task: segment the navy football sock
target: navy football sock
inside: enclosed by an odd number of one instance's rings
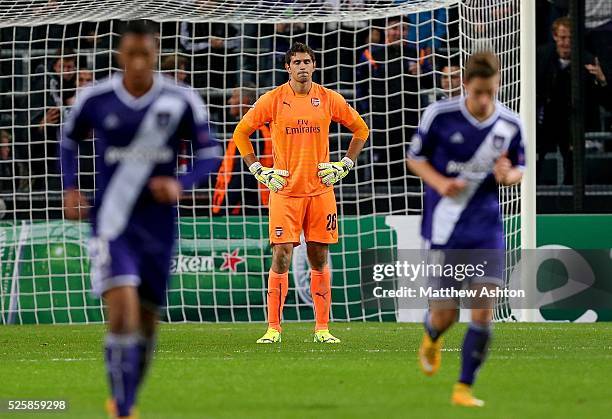
[[[138,382],[140,361],[139,334],[120,334],[108,333],[106,337],[105,348],[105,354],[106,366],[109,378],[112,395],[116,404],[118,416],[129,416],[132,407],[135,402],[136,393]]]
[[[434,342],[441,336],[444,331],[444,330],[440,331],[433,327],[431,323],[431,316],[429,310],[426,314],[424,321],[424,325],[425,329],[429,336]]]
[[[487,354],[491,334],[489,326],[478,325],[471,323],[466,333],[463,344],[462,351],[462,367],[459,382],[469,385],[473,384],[477,371],[482,364]]]

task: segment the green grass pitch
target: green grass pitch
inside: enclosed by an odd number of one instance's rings
[[[344,341],[337,346],[312,343],[311,325],[294,323],[285,325],[282,345],[257,345],[253,342],[264,332],[264,324],[183,324],[162,326],[156,359],[140,395],[138,404],[141,418],[475,418],[544,418],[609,417],[612,407],[612,347],[610,343],[612,324],[496,324],[491,352],[475,386],[475,394],[488,404],[480,410],[452,407],[449,403],[450,390],[458,374],[461,341],[466,325],[457,325],[446,337],[442,368],[436,377],[424,377],[416,365],[416,351],[423,331],[419,324],[340,323],[330,329]],[[103,405],[107,392],[102,356],[103,325],[84,326],[12,326],[0,328],[0,399],[68,399],[70,406],[65,414],[0,413],[1,417],[66,418],[104,418]]]

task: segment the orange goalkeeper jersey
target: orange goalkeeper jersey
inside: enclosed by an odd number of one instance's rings
[[[289,171],[288,184],[279,194],[291,196],[315,196],[334,189],[322,184],[317,174],[318,170],[317,165],[322,162],[329,162],[329,127],[331,121],[338,122],[346,126],[353,124],[360,116],[346,101],[340,94],[313,82],[308,95],[297,95],[288,82],[262,95],[242,119],[251,127],[257,127],[269,122],[271,130],[273,163],[275,169],[283,169]]]

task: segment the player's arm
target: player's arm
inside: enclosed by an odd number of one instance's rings
[[[318,164],[318,175],[324,185],[331,186],[346,176],[353,167],[366,142],[369,135],[369,130],[366,123],[356,110],[351,107],[341,95],[335,93],[332,97],[331,109],[332,115],[332,120],[340,123],[347,127],[353,134],[349,147],[345,156],[340,162],[323,162]]]
[[[496,180],[499,184],[509,186],[520,182],[522,179],[525,163],[525,154],[523,140],[522,130],[519,129],[519,131],[511,141],[508,150],[496,161],[493,172]]]
[[[433,108],[429,107],[424,113],[422,117],[422,122],[414,135],[409,149],[407,155],[407,163],[408,167],[413,173],[421,178],[424,182],[435,190],[442,196],[453,197],[457,195],[465,188],[466,184],[465,180],[452,177],[447,177],[434,168],[429,161],[433,155],[436,145],[436,137],[431,131],[431,124],[434,118],[434,114]]]
[[[75,220],[79,220],[87,217],[89,205],[87,201],[78,189],[77,184],[78,149],[80,142],[86,138],[91,129],[91,124],[89,118],[91,104],[88,100],[88,96],[85,91],[80,96],[73,107],[61,129],[60,152],[60,168],[62,175],[64,195],[64,214],[66,219]]]
[[[213,171],[218,167],[221,148],[210,133],[206,108],[200,97],[194,92],[189,92],[187,98],[188,104],[181,123],[182,136],[191,141],[194,155],[194,161],[191,171],[181,176],[177,179],[165,176],[159,176],[152,178],[149,182],[149,187],[154,197],[158,202],[170,204],[176,203],[183,190],[190,189],[204,181],[209,175]]]
[[[288,171],[263,166],[256,157],[250,137],[257,128],[272,119],[271,104],[271,98],[267,95],[263,95],[241,120],[234,131],[233,139],[250,172],[254,175],[257,180],[271,190],[277,192],[283,189],[288,184],[285,178],[289,176]]]
[[[507,153],[504,153],[496,162],[494,168],[494,175],[497,183],[508,186],[515,184],[521,181],[523,175],[523,171],[517,167],[513,167],[511,160],[508,157]]]
[[[407,161],[409,169],[416,175],[420,177],[423,181],[435,190],[442,196],[454,197],[460,193],[465,188],[466,183],[463,179],[447,177],[438,172],[427,160],[416,159],[409,157]]]

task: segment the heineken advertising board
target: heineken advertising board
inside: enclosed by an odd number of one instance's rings
[[[168,295],[168,306],[162,313],[165,321],[265,321],[266,282],[271,260],[267,221],[257,217],[222,217],[218,218],[180,218],[178,250],[172,264],[172,277]],[[2,323],[62,323],[99,322],[103,320],[101,301],[90,294],[89,265],[87,250],[89,228],[88,224],[53,221],[16,224],[0,223],[0,316]],[[554,289],[558,301],[573,301],[572,305],[586,308],[578,310],[559,309],[554,303],[540,310],[535,320],[601,321],[612,320],[611,310],[587,309],[593,293],[612,292],[612,272],[600,272],[609,268],[612,249],[612,216],[546,215],[538,217],[538,247],[543,248],[570,248],[592,268],[596,283],[591,288],[574,295],[564,294],[567,277],[562,261],[547,260],[540,271],[548,275],[538,275],[538,290]],[[391,259],[397,247],[412,248],[419,245],[416,217],[367,216],[363,217],[345,217],[340,224],[341,241],[330,249],[330,264],[332,268],[333,296],[332,317],[336,320],[396,320],[397,307],[385,306],[365,298],[360,276],[363,253],[370,249],[386,250]],[[295,248],[290,277],[290,289],[284,313],[285,320],[313,320],[309,287],[309,274],[304,245]]]
[[[216,218],[180,218],[179,223],[179,238],[176,255],[172,263],[172,277],[168,294],[168,306],[163,312],[163,318],[168,321],[264,321],[267,278],[271,262],[271,248],[269,243],[267,219],[256,217],[221,217]],[[87,251],[89,228],[87,224],[58,221],[17,224],[0,223],[0,257],[1,311],[3,323],[40,323],[97,322],[104,320],[100,300],[91,295]],[[384,217],[367,216],[363,217],[345,217],[339,225],[342,240],[330,248],[330,263],[332,267],[333,296],[332,317],[337,320],[395,320],[394,309],[387,313],[364,305],[360,285],[360,251],[373,247],[394,249],[396,236],[393,230],[385,224]],[[296,248],[290,278],[290,290],[283,315],[286,320],[314,320],[309,289],[309,276],[305,250],[301,246]]]

